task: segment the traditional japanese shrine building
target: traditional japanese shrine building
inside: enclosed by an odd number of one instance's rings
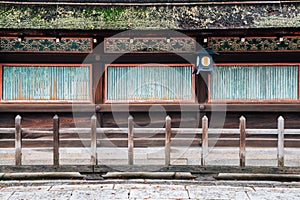
[[[14,118],[18,113],[24,117],[24,126],[45,127],[51,125],[53,115],[58,114],[61,119],[61,126],[70,127],[77,125],[89,127],[88,117],[95,112],[102,127],[126,126],[129,113],[133,115],[140,126],[161,126],[167,113],[171,116],[174,126],[192,126],[204,115],[210,116],[214,113],[225,113],[225,127],[238,127],[238,118],[242,115],[247,116],[247,127],[260,128],[276,127],[276,118],[282,114],[286,119],[286,127],[292,128],[299,127],[300,113],[300,1],[294,0],[268,1],[238,0],[234,1],[218,0],[211,1],[205,0],[176,1],[158,0],[92,0],[84,1],[69,0],[57,1],[22,0],[18,1],[0,1],[0,127],[14,126]],[[198,75],[193,74],[196,62],[195,54],[201,47],[209,49],[220,54],[213,56],[215,65],[212,73],[202,72]]]

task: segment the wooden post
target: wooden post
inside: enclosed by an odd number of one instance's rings
[[[208,155],[208,119],[205,115],[202,119],[202,152],[201,161],[201,165],[204,166],[206,165],[206,159]]]
[[[133,127],[134,129],[133,124],[133,118],[134,117],[130,116],[128,118],[128,165],[133,165],[134,155],[133,148],[134,150],[134,136]]]
[[[246,120],[244,116],[241,116],[240,119],[240,126],[239,124],[240,132],[240,148],[239,152],[240,164],[241,167],[245,167],[245,155],[246,139]]]
[[[170,116],[167,116],[165,120],[166,123],[165,128],[165,166],[169,166],[170,164],[170,155],[171,149],[169,148],[171,148],[170,144],[171,140],[171,120]]]
[[[22,138],[21,121],[21,116],[17,115],[15,119],[15,165],[19,166],[22,165]]]
[[[97,134],[96,130],[97,122],[97,118],[94,114],[91,118],[91,163],[92,165],[96,165],[98,164],[97,155]]]
[[[284,119],[281,115],[278,119],[278,144],[277,155],[278,163],[278,167],[284,167]]]
[[[59,118],[56,114],[53,118],[53,162],[54,166],[59,166]]]

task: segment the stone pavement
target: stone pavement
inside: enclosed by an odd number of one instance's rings
[[[217,181],[173,180],[134,179],[130,180],[102,180],[92,181],[84,180],[78,181],[74,180],[30,181],[4,181],[0,182],[0,200],[44,200],[49,199],[67,200],[122,199],[231,199],[244,200],[275,199],[282,199],[286,200],[295,199],[300,199],[300,183],[296,182],[288,183],[260,181]]]
[[[246,166],[277,166],[277,148],[254,148],[246,147]],[[210,148],[207,159],[207,165],[238,166],[239,164],[239,148],[217,147]],[[201,162],[201,148],[191,147],[171,147],[171,165],[199,165]],[[151,147],[147,148],[134,148],[134,164],[139,165],[164,165],[165,151],[163,147]],[[90,154],[91,156],[90,148],[60,148],[60,165],[86,165],[90,164]],[[127,159],[128,155],[127,148],[97,148],[98,162],[101,165],[127,165],[128,163]],[[44,149],[30,149],[22,148],[22,165],[52,165],[53,161],[52,148]],[[285,166],[290,167],[300,167],[300,148],[285,148]],[[0,165],[15,165],[14,156],[15,150],[12,148],[0,149]]]

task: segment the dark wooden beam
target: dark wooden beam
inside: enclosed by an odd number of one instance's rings
[[[90,112],[95,110],[95,105],[93,104],[54,104],[36,103],[38,104],[22,103],[6,104],[2,103],[1,105],[0,103],[0,113],[9,112],[21,113],[22,112],[55,112],[53,113],[62,112],[74,112],[72,111],[81,112]]]
[[[203,37],[208,37],[219,36],[217,37],[236,36],[238,37],[242,35],[245,36],[263,37],[261,36],[276,36],[280,35],[299,36],[300,34],[300,27],[287,27],[283,28],[282,27],[278,28],[254,28],[236,29],[232,28],[222,29],[208,29],[186,30],[175,30],[171,33],[170,30],[114,30],[78,30],[56,29],[12,29],[0,28],[0,35],[5,36],[14,36],[16,37],[21,34],[25,36],[35,37],[36,36],[51,37],[55,37],[59,35],[63,37],[110,37],[119,34],[118,36],[123,37],[128,37],[129,35],[133,37],[146,37],[163,36],[174,37],[182,35],[180,34],[185,34],[192,37],[198,36]]]
[[[300,112],[300,105],[299,103],[293,104],[262,104],[257,103],[253,104],[203,104],[203,108],[202,111],[207,112],[213,112],[211,111],[220,112],[225,112],[223,111],[230,112]]]

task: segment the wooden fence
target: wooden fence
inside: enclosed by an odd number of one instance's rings
[[[21,116],[16,116],[15,121],[15,128],[0,128],[0,148],[7,148],[7,143],[14,142],[15,154],[15,165],[18,166],[22,165],[22,147],[23,143],[32,142],[32,146],[44,141],[51,141],[50,147],[53,148],[53,166],[59,166],[59,148],[64,146],[63,142],[76,140],[68,138],[62,138],[67,134],[75,135],[79,133],[84,135],[84,137],[76,139],[82,141],[87,141],[91,149],[91,165],[98,165],[97,149],[102,147],[108,141],[123,140],[127,142],[128,150],[128,166],[134,165],[134,150],[136,142],[141,141],[149,141],[154,140],[164,141],[165,155],[165,166],[170,166],[172,145],[179,145],[176,141],[189,141],[189,145],[195,145],[202,149],[201,154],[201,163],[198,164],[206,167],[209,146],[214,145],[218,145],[219,141],[225,142],[230,140],[231,144],[236,144],[238,141],[240,166],[244,168],[246,155],[246,146],[262,148],[269,145],[273,147],[277,146],[277,153],[278,167],[284,167],[284,147],[295,147],[299,146],[300,129],[284,129],[284,119],[280,116],[278,119],[278,129],[246,129],[246,118],[242,116],[240,119],[239,129],[225,129],[209,128],[209,120],[205,115],[202,119],[202,128],[171,128],[171,119],[168,115],[165,120],[165,128],[135,128],[133,116],[128,116],[128,128],[107,128],[97,127],[97,117],[92,115],[90,128],[60,128],[59,118],[56,114],[53,119],[53,128],[22,128],[21,120]],[[29,133],[33,135],[36,134],[47,136],[51,136],[52,138],[44,140],[40,138],[26,139],[21,136]],[[112,135],[119,133],[126,134],[128,138],[118,138],[102,137],[101,134]],[[149,137],[149,134],[156,136],[154,137]],[[14,133],[15,137],[11,137]],[[5,138],[6,135],[10,137]]]

